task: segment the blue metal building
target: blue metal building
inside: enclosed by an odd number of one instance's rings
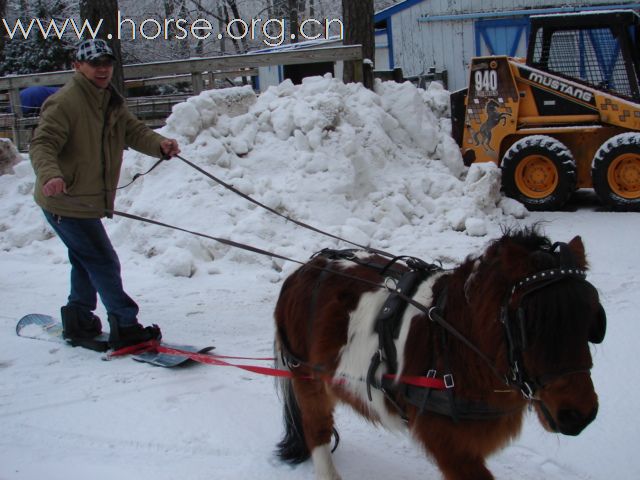
[[[400,67],[406,77],[422,75],[433,69],[446,72],[448,80],[446,87],[451,90],[466,87],[468,80],[468,68],[471,58],[482,55],[501,54],[525,57],[529,26],[529,17],[533,15],[594,10],[607,10],[623,8],[640,9],[638,0],[603,1],[573,0],[452,0],[406,0],[379,12],[375,15],[376,35],[376,70],[389,70]]]

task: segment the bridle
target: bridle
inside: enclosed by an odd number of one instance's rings
[[[508,384],[518,388],[527,399],[533,400],[537,392],[546,385],[560,377],[581,373],[590,372],[591,365],[578,366],[536,377],[531,376],[524,367],[524,352],[527,347],[526,328],[525,323],[527,319],[523,301],[531,294],[562,281],[572,279],[588,284],[595,289],[586,279],[586,271],[578,268],[568,267],[559,267],[540,271],[530,275],[515,283],[504,300],[500,312],[500,320],[504,327],[508,353],[509,371],[506,379]],[[604,338],[606,327],[606,317],[603,307],[599,304],[599,318],[595,330],[589,332],[589,341],[593,343],[600,343]],[[512,305],[516,298],[516,304]]]

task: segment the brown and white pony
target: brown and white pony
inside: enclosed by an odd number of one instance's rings
[[[280,458],[293,464],[312,458],[317,480],[341,479],[331,459],[331,439],[334,432],[333,411],[337,401],[345,402],[366,418],[392,429],[408,429],[437,463],[447,480],[494,479],[484,460],[519,435],[526,407],[532,403],[543,426],[550,431],[576,436],[596,417],[598,401],[590,375],[592,362],[589,343],[602,342],[607,323],[596,289],[585,279],[586,261],[583,243],[577,236],[567,244],[553,244],[533,228],[507,232],[478,256],[472,256],[454,270],[443,270],[414,259],[390,261],[379,255],[350,251],[323,251],[286,278],[275,311],[277,356],[292,373],[292,379],[283,379],[285,434],[277,449]],[[417,272],[418,279],[406,295],[405,272]]]

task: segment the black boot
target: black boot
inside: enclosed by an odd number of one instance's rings
[[[61,308],[61,319],[63,327],[63,338],[68,339],[84,339],[93,338],[101,334],[102,328],[100,319],[90,311],[74,306],[68,305]]]
[[[119,326],[117,318],[109,314],[108,319],[110,327],[110,333],[108,342],[111,349],[116,350],[129,346],[138,344],[153,340],[160,341],[162,335],[159,327],[155,325],[144,327],[138,323],[128,326]]]
[[[67,305],[61,308],[61,319],[63,327],[63,337],[72,346],[78,346],[101,352],[108,350],[107,342],[98,338],[102,331],[102,327],[100,319],[90,311],[74,306]]]

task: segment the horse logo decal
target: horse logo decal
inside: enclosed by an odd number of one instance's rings
[[[486,120],[482,123],[477,131],[474,131],[469,125],[468,127],[470,131],[472,140],[476,146],[482,146],[486,151],[495,153],[494,149],[490,145],[493,129],[501,123],[505,127],[507,117],[511,117],[511,113],[500,111],[501,106],[496,100],[490,99],[485,105]]]

